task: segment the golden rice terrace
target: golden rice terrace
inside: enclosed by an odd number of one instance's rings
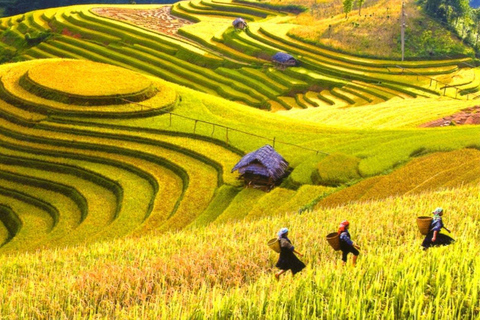
[[[1,20],[4,50],[15,53],[15,59],[23,60],[58,57],[63,58],[86,59],[121,66],[151,74],[194,89],[259,108],[273,110],[309,109],[326,106],[348,107],[369,105],[393,99],[409,99],[419,97],[433,98],[443,96],[473,100],[479,91],[480,77],[475,77],[474,61],[469,57],[434,61],[400,61],[363,58],[333,51],[308,44],[289,33],[296,25],[292,14],[230,1],[193,0],[179,2],[171,6],[153,6],[143,5],[123,7],[87,5],[41,10]],[[295,66],[280,70],[272,62],[272,58],[279,52],[289,53],[297,62]],[[244,30],[233,28],[232,22],[239,15],[249,24]]]
[[[17,63],[0,65],[0,245],[3,252],[61,246],[135,235],[164,232],[194,226],[308,210],[316,206],[336,205],[349,191],[337,191],[354,182],[371,188],[368,200],[379,195],[373,186],[385,175],[420,155],[443,151],[468,150],[438,157],[453,165],[469,156],[478,157],[478,128],[472,126],[420,129],[419,125],[449,115],[474,104],[479,90],[480,78],[469,57],[431,61],[396,61],[362,58],[313,46],[290,35],[289,30],[295,26],[292,14],[229,1],[192,0],[179,2],[165,10],[165,6],[130,6],[125,10],[156,13],[166,21],[177,24],[173,33],[138,25],[131,20],[121,21],[111,13],[118,7],[89,5],[40,10],[0,20],[2,51],[11,53]],[[291,174],[279,186],[268,193],[252,188],[244,188],[231,170],[244,154],[270,143],[289,161]],[[404,169],[412,178],[407,188],[422,190],[440,164],[430,158],[423,167],[416,162]],[[467,174],[455,180],[455,186],[479,183],[475,175]],[[272,59],[279,52],[288,53],[296,63],[288,66]],[[245,30],[234,29],[231,22],[241,15],[249,25]],[[362,200],[361,191],[353,187],[349,201]],[[376,186],[391,185],[391,179],[384,178]],[[446,175],[431,188],[443,187]],[[469,162],[472,172],[478,172],[478,167]]]

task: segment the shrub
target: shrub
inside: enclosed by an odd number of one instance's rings
[[[314,170],[316,170],[316,166],[319,162],[319,161],[324,159],[326,157],[323,155],[314,155],[307,158],[302,162],[298,165],[295,168],[289,176],[284,184],[284,187],[297,188],[302,185],[307,184],[313,184],[312,177]]]
[[[340,153],[335,153],[328,156],[318,163],[316,170],[312,174],[312,181],[316,184],[336,186],[361,177],[358,168],[360,161],[360,159],[356,157]]]
[[[30,46],[36,45],[48,39],[53,35],[51,31],[40,31],[34,30],[25,34],[25,39],[28,45],[32,45]]]

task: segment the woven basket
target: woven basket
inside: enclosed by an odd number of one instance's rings
[[[422,235],[427,235],[430,229],[430,226],[431,222],[433,219],[432,217],[424,216],[419,216],[421,217],[417,217],[417,221],[416,219],[417,225]]]
[[[332,247],[333,249],[337,251],[340,250],[340,245],[339,234],[336,232],[332,232],[327,235],[326,238],[328,242]]]
[[[280,253],[280,243],[277,237],[272,239],[268,241],[268,246],[273,250],[278,253]]]

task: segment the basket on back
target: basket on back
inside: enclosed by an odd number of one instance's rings
[[[280,253],[280,243],[277,237],[272,239],[268,241],[268,246],[273,250],[278,253]]]
[[[422,235],[427,235],[430,230],[430,225],[433,219],[432,217],[426,216],[419,216],[416,221],[417,223],[417,225]]]
[[[340,243],[339,234],[336,232],[332,232],[327,235],[326,238],[328,242],[332,247],[333,249],[337,251],[340,250]]]

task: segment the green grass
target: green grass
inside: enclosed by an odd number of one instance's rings
[[[198,17],[204,15],[209,16],[238,17],[238,13],[228,10],[222,11],[224,10],[213,10],[212,7],[207,6],[203,6],[199,4],[195,3],[195,1],[186,1],[177,3],[178,9],[179,9],[188,13],[194,15]],[[250,21],[260,18],[255,15],[247,14],[242,14],[243,18]]]
[[[278,15],[282,15],[277,11],[271,10],[253,7],[254,6],[245,6],[238,3],[229,3],[225,2],[223,3],[215,1],[204,0],[199,1],[205,6],[223,10],[224,11],[231,11],[236,12],[240,14],[248,14],[255,15],[260,17],[265,18],[269,15],[277,16]]]

